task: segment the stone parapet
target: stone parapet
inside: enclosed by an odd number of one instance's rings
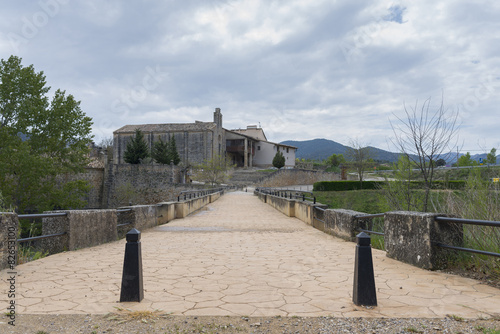
[[[454,253],[432,245],[436,242],[451,245],[462,245],[463,241],[463,229],[462,224],[439,223],[435,221],[435,216],[446,216],[442,214],[399,211],[399,212],[387,212],[384,217],[385,245],[388,257],[425,269],[430,269],[434,270],[444,268],[452,255]]]
[[[359,232],[359,228],[366,228],[366,220],[355,218],[360,215],[365,215],[366,213],[359,212],[351,210],[339,209],[330,209],[325,211],[324,215],[325,227],[324,232],[335,236],[352,242],[356,241],[356,236]]]
[[[117,240],[117,219],[116,210],[70,210],[66,211],[53,211],[49,213],[62,212],[66,213],[66,216],[54,217],[47,217],[42,219],[42,235],[56,234],[66,232],[65,235],[42,240],[43,249],[51,253],[55,253],[67,250],[75,250],[81,248],[89,247]]]
[[[14,213],[0,213],[0,270],[11,267],[16,265],[17,249],[18,227],[19,225],[17,215]]]

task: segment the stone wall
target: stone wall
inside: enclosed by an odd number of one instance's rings
[[[114,208],[128,205],[147,204],[173,201],[177,200],[178,194],[182,191],[194,189],[192,185],[180,183],[182,178],[182,172],[181,167],[177,166],[172,167],[168,165],[133,165],[127,164],[117,165],[110,165],[112,177],[108,185],[109,186],[108,197],[106,204],[108,208]],[[172,174],[174,179],[174,183],[172,183]]]
[[[115,210],[69,210],[67,211],[54,211],[57,212],[64,212],[67,216],[43,218],[42,225],[42,234],[47,235],[67,232],[62,236],[42,240],[42,248],[52,254],[66,250],[75,250],[81,248],[89,247],[112,241],[117,240],[117,219]]]
[[[341,179],[339,174],[317,171],[306,170],[296,169],[282,169],[260,180],[255,186],[262,187],[282,187],[294,185],[308,185],[313,184],[320,181],[336,181]]]

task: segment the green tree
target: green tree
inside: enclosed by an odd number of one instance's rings
[[[285,157],[284,157],[282,152],[280,151],[278,151],[275,155],[272,162],[273,166],[279,169],[285,166]]]
[[[151,156],[154,160],[156,162],[162,164],[169,164],[171,159],[170,158],[168,152],[168,143],[163,141],[159,136],[159,140],[155,142],[151,150]]]
[[[496,149],[494,148],[492,148],[490,152],[490,153],[487,154],[486,161],[487,164],[496,164],[496,159],[497,161],[496,154]]]
[[[436,167],[446,166],[446,161],[443,159],[441,158],[437,160],[436,163]]]
[[[126,149],[124,153],[124,161],[131,164],[139,164],[145,158],[149,157],[149,153],[148,146],[145,140],[142,132],[138,129],[136,129],[135,135],[127,144]]]
[[[225,182],[230,176],[230,174],[234,166],[226,157],[217,155],[212,158],[213,159],[206,160],[202,163],[193,167],[195,172],[193,178],[195,180],[211,184],[212,186],[216,184],[221,184]]]
[[[11,55],[9,59],[0,61],[0,187],[6,206],[12,206],[17,212],[38,211],[57,208],[78,207],[84,205],[82,197],[89,188],[88,183],[81,181],[66,181],[67,175],[81,172],[88,162],[89,146],[92,140],[91,129],[92,121],[80,108],[80,102],[64,91],[57,89],[51,101],[47,95],[50,89],[46,84],[46,79],[43,72],[36,72],[32,64],[26,67],[21,64],[22,59]]]
[[[341,164],[345,163],[346,161],[343,155],[344,154],[332,154],[331,156],[326,159],[326,163],[328,166],[332,166],[337,167]]]
[[[181,159],[180,158],[179,153],[178,153],[176,144],[175,137],[173,134],[169,142],[168,143],[168,152],[169,164],[171,160],[172,162],[173,160],[174,165],[178,165],[179,164]]]
[[[460,156],[457,162],[458,166],[462,167],[463,166],[474,166],[478,165],[478,162],[472,159],[470,153],[468,152],[464,155]]]

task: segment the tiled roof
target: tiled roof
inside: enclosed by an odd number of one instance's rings
[[[145,133],[150,132],[169,132],[192,131],[197,131],[212,130],[216,128],[216,124],[212,122],[198,122],[194,123],[177,123],[155,124],[131,125],[126,125],[112,133],[116,134],[121,133],[134,133],[138,129]]]

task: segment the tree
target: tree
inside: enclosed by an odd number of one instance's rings
[[[345,158],[344,158],[343,154],[332,154],[331,156],[326,159],[326,163],[328,166],[332,166],[337,167],[346,162]]]
[[[170,161],[173,161],[174,165],[178,165],[179,164],[181,159],[177,150],[176,144],[175,137],[173,134],[168,144],[168,157]]]
[[[138,129],[136,129],[135,135],[127,144],[126,149],[124,153],[124,161],[131,164],[139,164],[145,158],[149,157],[149,153],[148,146],[141,131]]]
[[[279,169],[285,166],[285,157],[284,157],[282,152],[280,151],[278,151],[275,155],[272,162],[273,166]]]
[[[226,157],[217,155],[210,160],[206,160],[201,164],[194,166],[195,174],[193,178],[198,181],[209,183],[212,185],[225,183],[230,176],[230,172],[234,167]]]
[[[85,181],[66,181],[66,175],[82,172],[88,161],[89,146],[92,140],[91,129],[92,121],[80,108],[80,101],[58,89],[50,101],[47,95],[50,89],[46,84],[46,79],[43,72],[36,72],[33,65],[23,67],[21,58],[12,56],[7,60],[0,60],[0,190],[3,194],[6,205],[11,206],[18,212],[50,210],[56,208],[78,207],[84,205],[82,197],[89,188]]]
[[[492,148],[490,152],[490,153],[487,154],[486,161],[487,164],[496,164],[496,159],[497,161],[496,154],[496,149],[494,148]]]
[[[436,167],[446,166],[446,162],[445,160],[441,158],[442,159],[438,159],[436,162]]]
[[[423,199],[422,192],[416,191],[412,187],[411,183],[413,176],[413,168],[412,163],[406,155],[403,154],[399,156],[397,163],[393,165],[394,176],[390,181],[386,176],[386,181],[384,185],[382,185],[382,189],[391,210],[421,211],[422,209]]]
[[[401,153],[407,156],[420,172],[423,178],[425,191],[422,211],[427,212],[429,204],[435,166],[433,162],[443,155],[446,160],[446,152],[451,152],[451,144],[456,137],[458,130],[457,118],[459,113],[444,109],[443,98],[440,105],[435,112],[430,112],[431,100],[429,97],[419,109],[417,101],[414,107],[408,109],[404,104],[405,118],[396,117],[400,124],[394,124],[391,120],[391,125],[395,136],[392,143],[398,148]]]
[[[470,153],[468,152],[464,155],[460,156],[457,162],[457,165],[461,167],[466,166],[474,166],[478,165],[478,162],[472,159]]]
[[[347,165],[354,169],[358,175],[359,180],[362,184],[364,173],[368,168],[374,165],[372,157],[372,152],[371,148],[366,146],[363,148],[358,139],[351,139],[349,146],[346,150],[345,155],[346,155]]]
[[[162,164],[169,164],[171,160],[169,156],[168,147],[168,143],[163,141],[160,136],[159,140],[154,143],[152,148],[151,151],[151,156],[155,161],[156,162]]]

